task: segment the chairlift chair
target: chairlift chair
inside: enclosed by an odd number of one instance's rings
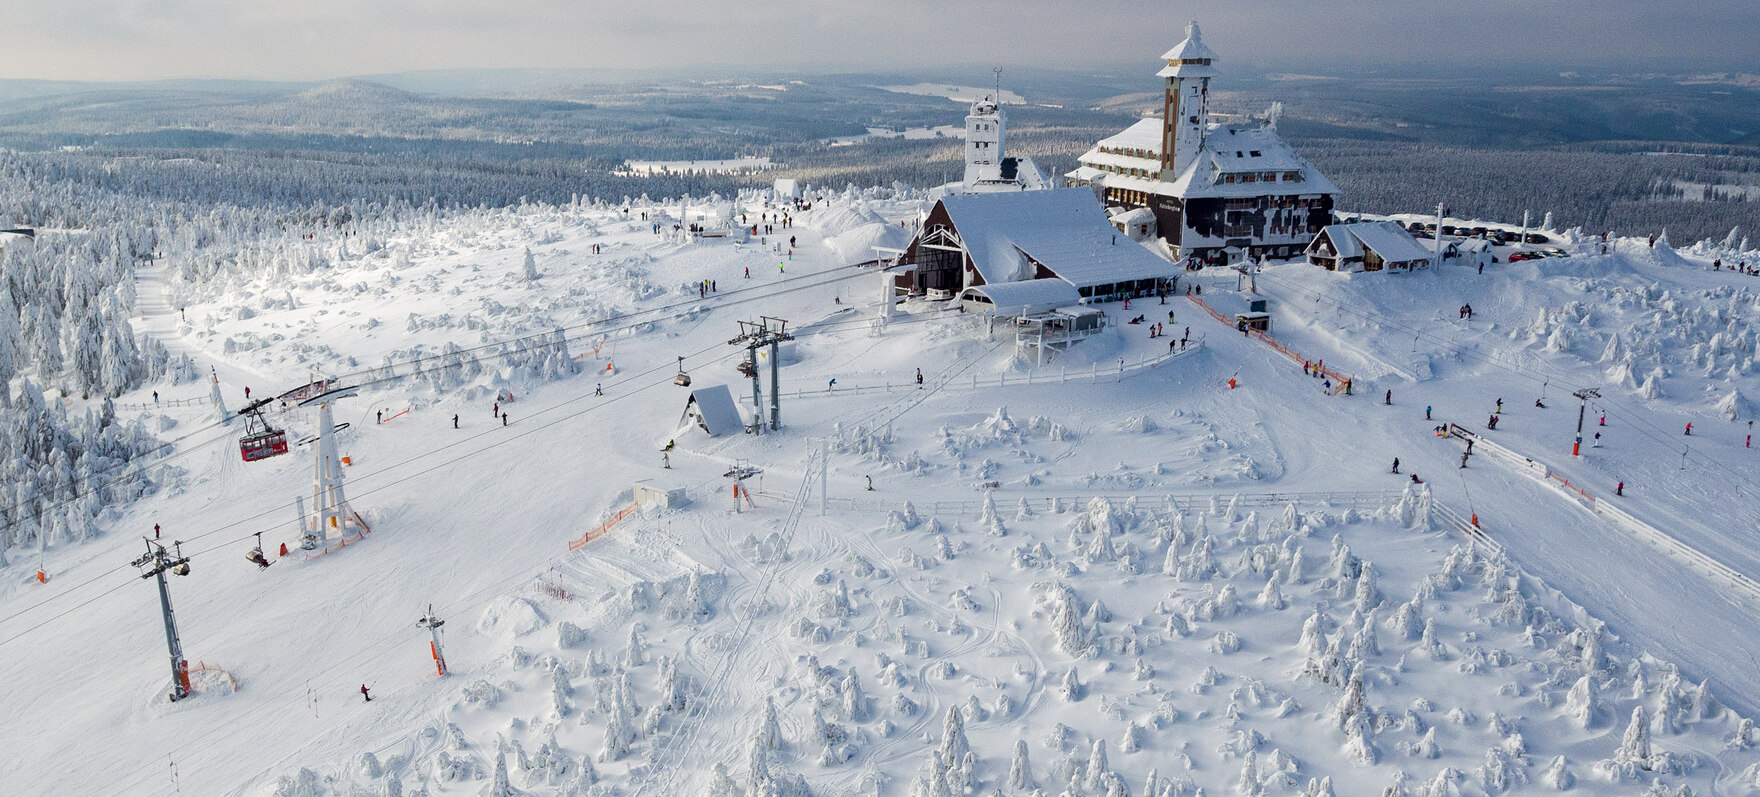
[[[247,561],[257,565],[261,568],[265,569],[270,566],[270,562],[266,558],[262,548],[261,539],[262,532],[255,532],[256,544],[254,548],[247,552],[246,557]]]
[[[271,426],[262,413],[262,407],[275,399],[265,398],[255,402],[240,410],[238,414],[246,419],[247,434],[239,440],[240,453],[244,462],[252,462],[287,453],[289,449],[285,432]]]
[[[750,360],[741,360],[737,367],[738,372],[743,376],[750,378],[757,376],[757,368],[755,363]]]
[[[682,364],[684,357],[679,355],[678,359],[679,363],[679,370],[673,381],[675,385],[689,387],[692,382],[690,375],[683,369]]]

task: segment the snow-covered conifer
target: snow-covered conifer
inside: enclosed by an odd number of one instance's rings
[[[1036,788],[1036,781],[1032,773],[1028,755],[1028,746],[1024,739],[1017,739],[1014,748],[1009,772],[1005,784],[1010,791],[1024,793]]]

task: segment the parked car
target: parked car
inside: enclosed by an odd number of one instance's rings
[[[1519,251],[1509,255],[1508,262],[1519,262],[1537,259],[1540,259],[1544,256],[1531,251]]]
[[[1555,247],[1551,247],[1544,250],[1545,254],[1552,257],[1569,257],[1570,255],[1568,251]]]
[[[1528,233],[1524,239],[1524,243],[1534,245],[1542,245],[1551,243],[1551,240],[1545,235],[1537,233]]]

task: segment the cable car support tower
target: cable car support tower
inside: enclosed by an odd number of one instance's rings
[[[175,553],[168,553],[164,546],[151,539],[145,539],[149,552],[135,560],[131,564],[143,570],[141,578],[156,578],[166,635],[173,677],[173,690],[169,698],[174,702],[191,695],[188,664],[183,655],[165,576],[166,571],[182,576],[189,573],[189,559],[181,554],[181,542],[174,542]]]
[[[314,407],[317,411],[317,433],[310,442],[314,443],[315,465],[312,498],[312,513],[308,516],[302,507],[302,549],[313,550],[332,540],[348,543],[358,539],[371,529],[350,506],[345,496],[343,466],[336,444],[334,433],[340,428],[333,421],[332,405],[338,400],[356,396],[358,391],[352,387],[342,387],[324,392],[300,402],[300,406]]]
[[[746,359],[739,364],[739,371],[752,380],[752,393],[756,418],[755,431],[762,433],[764,423],[760,372],[757,365],[758,351],[768,346],[770,363],[770,394],[771,404],[769,427],[772,432],[780,429],[779,372],[778,344],[782,342],[795,340],[794,336],[786,331],[787,320],[762,315],[757,322],[740,321],[741,335],[729,341],[729,345],[742,346],[746,349]]]

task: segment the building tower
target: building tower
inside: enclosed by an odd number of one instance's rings
[[[994,177],[995,173],[994,167],[1002,162],[1006,119],[997,99],[986,95],[974,102],[966,119],[965,138],[965,169],[964,184],[968,189],[986,177],[984,167],[991,167],[989,176]]]
[[[1208,86],[1210,79],[1218,74],[1212,65],[1217,56],[1202,42],[1198,24],[1194,21],[1187,27],[1187,38],[1162,56],[1167,65],[1156,74],[1166,79],[1161,147],[1160,180],[1173,181],[1189,166],[1201,148],[1208,125]]]

